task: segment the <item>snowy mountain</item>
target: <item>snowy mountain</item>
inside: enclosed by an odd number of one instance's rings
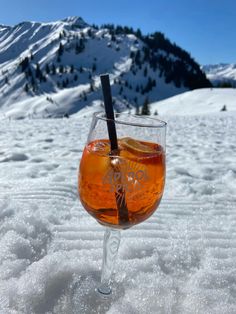
[[[201,67],[204,72],[206,73],[207,77],[212,83],[214,86],[218,85],[222,83],[230,83],[234,88],[236,85],[236,64],[232,64],[220,63],[221,64],[209,65],[205,65]]]
[[[191,57],[188,53],[165,38],[163,34],[158,32],[144,37],[139,30],[135,31],[131,28],[111,25],[106,25],[102,27],[90,26],[80,17],[70,17],[63,20],[49,23],[23,22],[13,27],[0,25],[0,109],[2,114],[16,118],[61,116],[77,112],[83,108],[94,104],[99,105],[102,98],[99,78],[99,74],[106,72],[110,74],[115,106],[117,110],[138,106],[142,106],[146,98],[151,102],[167,98],[193,88],[207,87],[211,85],[197,63]]]

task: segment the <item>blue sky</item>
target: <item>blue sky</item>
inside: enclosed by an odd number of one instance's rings
[[[145,0],[108,0],[66,0],[0,0],[0,24],[4,24],[13,25],[22,21],[28,20],[41,21],[49,21],[61,19],[70,16],[81,16],[86,22],[100,25],[104,23],[111,23],[131,26],[135,28],[140,28],[142,32],[146,34],[156,31],[161,31],[173,42],[190,52],[194,59],[201,64],[217,63],[222,62],[236,63],[236,0]]]

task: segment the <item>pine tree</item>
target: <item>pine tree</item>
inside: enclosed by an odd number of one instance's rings
[[[64,72],[64,66],[62,65],[60,65],[59,69],[59,73],[63,74]]]
[[[64,52],[64,48],[61,42],[60,42],[58,50],[58,56],[62,56],[63,52]]]
[[[31,84],[33,92],[36,92],[37,88],[36,82],[33,76],[31,78]]]
[[[80,43],[76,42],[75,51],[75,53],[78,54],[82,52],[85,48],[84,40],[85,39],[81,38],[80,38],[79,42]],[[83,34],[82,32],[81,36],[82,37],[82,33]]]
[[[25,76],[28,81],[28,71],[25,71]]]
[[[135,57],[135,61],[134,59],[136,66],[137,64],[140,68],[141,64],[140,58],[141,56],[140,51],[139,49],[136,53]]]
[[[50,72],[50,68],[47,62],[45,69],[46,73],[49,74]]]
[[[79,46],[78,42],[76,42],[75,49],[75,53],[78,54],[79,54],[80,50],[80,46]]]
[[[24,87],[25,92],[28,93],[29,91],[29,86],[27,82]]]
[[[81,37],[80,39],[80,43],[77,42],[75,48],[75,53],[77,54],[81,53],[84,49],[85,48],[84,41]]]
[[[143,46],[143,49],[142,49],[144,53],[143,61],[150,61],[150,50],[147,46]]]
[[[90,37],[92,37],[92,32],[90,27],[87,32],[87,36]]]
[[[74,65],[71,65],[70,69],[70,73],[74,73]]]
[[[130,58],[133,59],[134,59],[135,55],[135,52],[132,50],[130,53]]]
[[[92,81],[90,84],[90,92],[93,92],[94,91],[94,87]]]
[[[29,58],[27,57],[25,57],[20,63],[19,65],[21,66],[21,71],[24,72],[25,72],[26,68],[27,69],[29,65]]]
[[[54,64],[52,64],[52,75],[55,75],[56,73],[56,68]]]
[[[142,115],[150,115],[150,111],[148,98],[146,98],[143,105],[141,112]]]
[[[138,28],[136,32],[136,36],[141,39],[142,39],[142,34],[140,29]]]
[[[30,77],[32,77],[32,71],[30,67],[27,72],[27,76]]]
[[[116,42],[116,37],[113,31],[110,32],[111,36],[111,41]]]
[[[42,76],[42,74],[39,64],[38,63],[36,64],[35,77],[40,80],[41,80]]]
[[[147,75],[147,73],[148,71],[146,66],[144,69],[143,75],[144,75],[145,78]]]
[[[96,63],[94,63],[92,67],[92,72],[95,72],[96,70]]]
[[[139,106],[137,104],[135,114],[137,115],[141,115],[140,114]]]

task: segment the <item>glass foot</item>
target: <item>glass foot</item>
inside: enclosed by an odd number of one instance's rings
[[[111,287],[108,286],[104,284],[103,284],[99,287],[98,287],[97,291],[101,294],[105,296],[107,296],[111,294],[112,292],[112,291]]]

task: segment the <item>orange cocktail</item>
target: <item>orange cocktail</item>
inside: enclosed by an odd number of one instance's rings
[[[109,140],[105,139],[97,139],[92,141],[87,144],[84,150],[80,165],[79,176],[79,189],[80,199],[85,209],[102,224],[115,228],[119,228],[123,229],[128,228],[145,220],[155,211],[161,199],[163,193],[165,180],[165,152],[161,145],[151,142],[136,140],[130,137],[118,138],[118,150],[111,153]]]

